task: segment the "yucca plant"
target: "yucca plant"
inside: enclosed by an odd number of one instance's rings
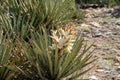
[[[30,79],[26,77],[28,75],[26,75],[20,70],[23,69],[23,70],[26,69],[26,71],[29,65],[27,62],[27,60],[23,53],[25,51],[22,51],[21,46],[17,40],[18,40],[17,36],[16,38],[11,38],[11,37],[8,33],[4,34],[6,33],[3,34],[3,31],[0,27],[0,80],[18,80],[22,78],[25,79]],[[21,77],[21,78],[18,78],[18,76]],[[24,74],[25,76],[23,76]]]
[[[76,79],[84,74],[92,68],[83,69],[86,67],[95,60],[91,60],[92,55],[91,52],[87,53],[92,46],[91,44],[89,47],[84,46],[83,48],[83,38],[74,38],[72,34],[70,33],[65,32],[63,29],[59,29],[58,31],[52,31],[52,36],[47,35],[46,31],[43,28],[43,32],[44,33],[40,34],[36,32],[31,34],[32,35],[32,39],[30,39],[30,44],[26,43],[22,43],[24,47],[23,47],[26,54],[27,58],[30,63],[31,67],[31,69],[29,69],[29,72],[32,72],[28,74],[27,71],[23,71],[29,76],[29,75],[33,75],[29,77],[32,79],[43,80],[56,80],[67,79],[71,80]]]
[[[14,37],[17,36],[21,37],[22,38],[27,39],[25,38],[29,36],[30,29],[31,31],[32,29],[32,27],[27,23],[29,22],[25,20],[25,17],[21,18],[21,15],[18,15],[18,17],[12,16],[12,20],[11,21],[10,16],[6,16],[1,13],[1,27],[3,28],[3,32],[5,33],[9,33],[9,35],[13,37],[14,35]]]
[[[23,78],[21,79],[26,79],[39,80],[37,79],[44,80],[59,80],[64,78],[69,79],[75,79],[80,76],[86,72],[91,68],[84,70],[82,70],[94,60],[90,61],[89,61],[92,55],[91,53],[89,54],[85,53],[90,49],[91,46],[87,48],[86,47],[82,47],[83,45],[83,39],[81,38],[75,38],[70,32],[69,34],[69,29],[67,33],[62,29],[55,31],[50,32],[51,29],[55,29],[58,25],[68,21],[73,17],[73,12],[70,11],[74,10],[74,3],[71,2],[75,0],[48,0],[50,1],[44,0],[0,0],[1,3],[4,3],[0,5],[1,8],[0,13],[0,26],[2,27],[4,36],[5,38],[5,34],[10,36],[10,41],[12,38],[13,42],[6,47],[6,46],[3,45],[6,43],[2,43],[0,47],[2,51],[0,52],[2,61],[0,69],[2,71],[0,75],[1,77],[0,79],[11,78],[11,74],[9,78],[5,77],[12,73],[13,69],[21,71],[21,73],[18,72],[15,76],[14,73],[15,71],[13,72],[12,77],[14,74],[14,78],[18,80],[18,79]],[[9,65],[6,66],[2,65],[4,58],[6,58],[4,59],[10,63],[4,63]],[[11,67],[11,63],[16,65],[15,67],[15,65]],[[81,53],[79,55],[79,53],[80,48],[81,49]],[[9,38],[5,40],[9,41]],[[5,70],[1,68],[4,68],[5,66]],[[73,5],[72,7],[69,5]],[[7,72],[5,72],[6,70],[7,68]],[[50,35],[47,34],[50,33]],[[44,27],[43,29],[41,28]],[[26,40],[27,37],[27,42]]]
[[[25,39],[27,38],[25,37],[29,37],[29,33],[32,31],[37,31],[42,28],[40,27],[42,26],[46,27],[47,30],[50,31],[50,29],[54,29],[57,27],[55,26],[61,25],[67,22],[71,21],[74,16],[75,12],[75,6],[74,0],[48,0],[50,1],[44,0],[1,0],[1,3],[0,8],[1,6],[0,15],[0,23],[2,24],[1,26],[3,29],[5,34],[6,32],[12,35],[16,35]]]
[[[25,24],[23,23],[27,24],[27,23],[34,27],[35,27],[36,30],[41,26],[47,27],[48,29],[52,29],[50,28],[57,26],[55,25],[61,24],[63,23],[71,20],[74,13],[74,8],[75,8],[74,4],[75,6],[74,0],[48,0],[50,1],[44,0],[6,0],[2,1],[4,0],[0,1],[5,4],[0,6],[2,7],[2,8],[6,10],[7,11],[1,11],[3,12],[5,17],[9,16],[9,21],[12,22],[12,26],[10,27],[16,26],[21,30],[21,26],[20,25]],[[20,19],[21,23],[19,22],[20,23],[19,28],[18,25],[16,25],[18,20]],[[14,21],[15,18],[16,22]],[[15,24],[13,23],[15,22]]]
[[[15,72],[15,67],[11,64],[9,60],[11,55],[12,49],[12,43],[11,45],[12,41],[8,38],[6,40],[6,36],[5,38],[0,30],[0,80],[9,80],[13,78],[15,74],[16,70]]]

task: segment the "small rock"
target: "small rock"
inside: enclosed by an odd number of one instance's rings
[[[120,64],[117,62],[116,61],[115,66],[119,66]]]
[[[120,49],[120,45],[117,45],[117,48]]]
[[[93,75],[88,78],[91,80],[99,80],[97,76]]]
[[[117,70],[120,70],[120,66],[118,66]]]
[[[86,18],[90,18],[94,17],[94,14],[86,14],[85,16]]]
[[[112,32],[109,31],[104,34],[106,35],[112,35]]]
[[[106,74],[110,74],[111,71],[106,70],[105,73]]]
[[[120,64],[120,57],[118,56],[116,56],[117,63],[118,61]]]
[[[97,69],[96,72],[100,72],[100,73],[105,71],[103,70],[105,69]]]
[[[84,23],[80,25],[79,30],[81,30],[85,32],[90,32],[91,30],[91,25],[89,25]]]
[[[119,75],[118,73],[117,78],[119,78],[119,79],[116,80],[120,80],[120,74]]]
[[[93,33],[93,37],[98,37],[102,36],[102,34],[98,29]]]
[[[93,22],[89,23],[93,26],[97,27],[101,27],[99,23],[95,22]]]
[[[116,24],[119,25],[120,25],[120,20],[116,21]]]

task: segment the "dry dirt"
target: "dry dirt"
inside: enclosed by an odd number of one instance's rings
[[[98,58],[97,59],[94,64],[95,66],[87,75],[87,76],[85,75],[86,78],[90,78],[90,80],[120,80],[120,7],[116,7],[112,8],[102,8],[92,9],[92,8],[81,10],[85,12],[85,19],[81,21],[78,21],[76,29],[80,31],[80,34],[82,34],[87,42],[90,43],[95,42],[94,44],[94,48],[96,48],[94,52],[94,58]]]

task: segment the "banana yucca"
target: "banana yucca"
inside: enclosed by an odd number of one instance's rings
[[[74,35],[72,30],[68,28],[69,29],[66,28],[65,30],[61,28],[58,29],[54,31],[52,29],[52,36],[51,37],[53,41],[53,43],[51,47],[53,49],[54,49],[58,48],[60,52],[61,50],[62,52],[62,50],[66,52],[69,52],[70,54],[74,41],[75,43],[76,36]],[[72,32],[72,33],[71,34],[71,32]],[[74,31],[74,33],[75,33],[75,32]]]

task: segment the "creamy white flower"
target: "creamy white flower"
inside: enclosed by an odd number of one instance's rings
[[[56,49],[57,48],[61,50],[65,50],[63,51],[68,52],[70,53],[72,49],[72,47],[75,41],[75,35],[70,34],[69,30],[67,31],[66,31],[61,28],[57,29],[59,30],[52,31],[52,36],[49,36],[52,38],[53,42],[52,46],[51,47],[52,49]]]

